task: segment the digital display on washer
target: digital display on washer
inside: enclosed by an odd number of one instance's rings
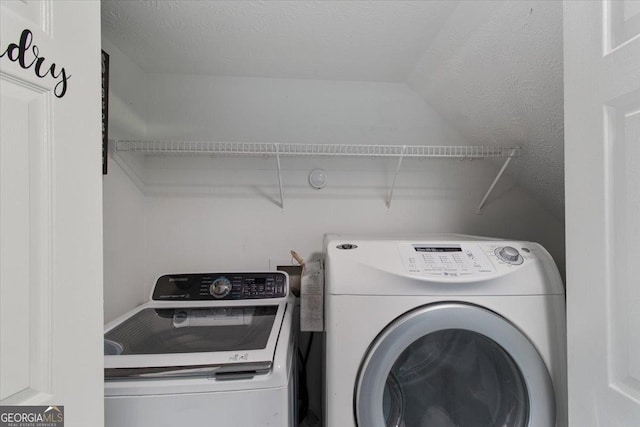
[[[454,246],[422,246],[414,245],[414,250],[417,252],[462,252],[462,248],[458,245]]]

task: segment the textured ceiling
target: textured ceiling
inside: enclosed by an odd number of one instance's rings
[[[147,72],[161,72],[237,76],[370,81],[403,81],[456,6],[456,1],[174,1],[126,1],[102,0],[103,34]]]
[[[558,218],[563,218],[563,138],[562,1],[184,1],[152,0],[130,1],[102,0],[103,34],[146,72],[337,80],[406,82],[473,144],[522,145],[525,154],[508,171]]]
[[[519,145],[524,147],[524,156],[509,170],[522,186],[539,199],[559,219],[564,218],[564,163],[562,1],[508,1],[504,2],[472,2],[457,10],[423,54],[421,59],[408,77],[409,85],[446,118],[473,144]]]

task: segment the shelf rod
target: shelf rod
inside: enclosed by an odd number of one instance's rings
[[[390,209],[393,194],[396,183],[397,177],[401,168],[402,163],[406,149],[406,145],[402,145],[402,150],[398,159],[398,161],[394,176],[387,199],[386,204],[388,209]]]
[[[519,149],[509,147],[468,146],[378,145],[328,144],[299,144],[272,142],[268,143],[256,142],[251,143],[241,142],[166,141],[119,140],[116,144],[116,151],[121,151],[151,153],[173,153],[237,155],[254,155],[267,156],[276,154],[276,143],[279,156],[346,156],[381,157],[397,157],[401,155],[405,158],[496,158],[519,157]]]
[[[280,199],[280,206],[282,210],[284,210],[284,206],[283,189],[281,171],[280,155],[279,148],[277,143],[273,143],[274,147],[276,156],[277,164],[277,172],[279,189]]]
[[[481,201],[476,210],[476,214],[480,215],[483,213],[482,210],[489,196],[493,190],[499,180],[505,171],[514,156],[515,156],[517,149],[515,148],[511,150],[511,151],[505,162],[495,178],[492,183],[488,190]]]

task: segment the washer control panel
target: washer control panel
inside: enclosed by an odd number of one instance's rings
[[[456,277],[475,275],[485,275],[516,268],[529,261],[536,259],[535,249],[531,249],[523,242],[503,242],[497,241],[484,243],[464,242],[455,243],[439,242],[415,243],[401,242],[399,248],[405,269],[409,273],[427,276]]]
[[[495,267],[487,255],[478,245],[463,243],[458,244],[438,243],[400,243],[400,252],[407,272],[416,274],[454,277],[496,273]]]
[[[219,273],[163,275],[157,281],[152,296],[152,300],[181,300],[188,301],[266,299],[287,297],[288,291],[288,276],[281,272],[267,272],[265,273]]]

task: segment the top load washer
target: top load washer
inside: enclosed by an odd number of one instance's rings
[[[357,427],[451,427],[455,426],[566,427],[566,346],[564,289],[557,268],[544,247],[532,242],[499,240],[458,235],[413,235],[396,237],[326,236],[325,241],[326,330],[325,339],[325,418],[327,426]]]
[[[295,351],[294,300],[289,291],[288,276],[282,272],[245,272],[239,273],[178,274],[159,277],[155,286],[151,300],[105,326],[105,426],[110,427],[130,427],[192,425],[229,427],[262,426],[296,426]]]

